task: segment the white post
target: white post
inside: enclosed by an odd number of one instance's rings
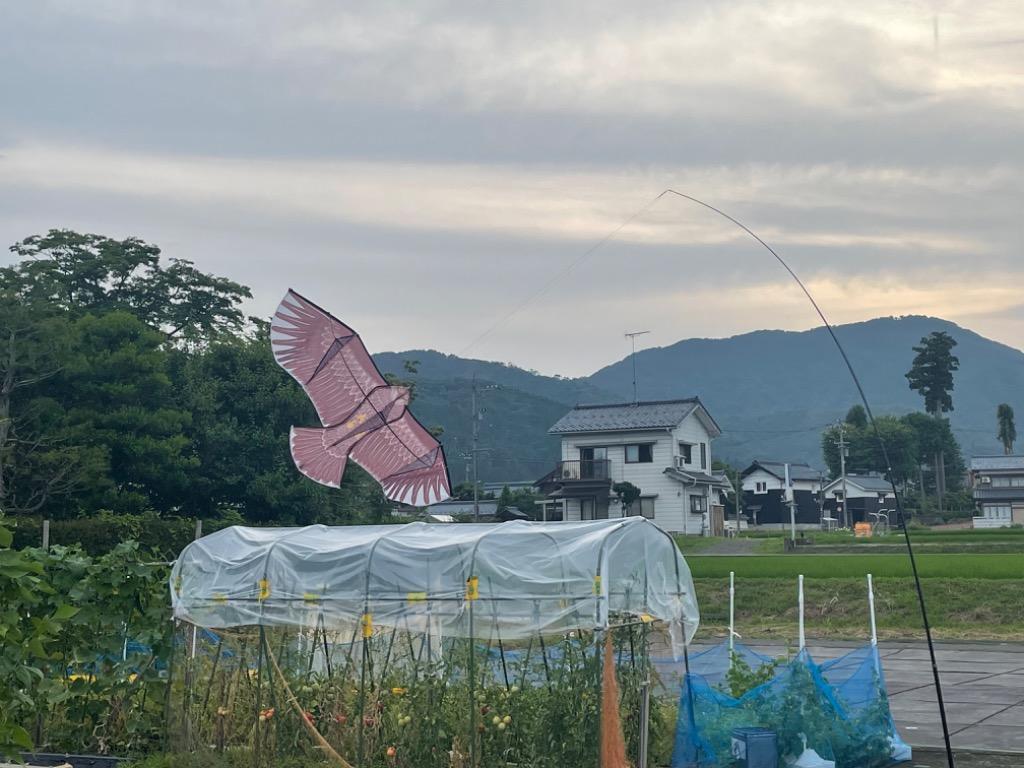
[[[191,658],[195,658],[197,654],[198,636],[198,630],[197,625],[193,624],[191,643]],[[202,519],[197,517],[195,524],[194,536],[194,540],[197,540],[202,537]]]
[[[877,641],[876,620],[874,600],[872,575],[869,573],[867,576],[868,594],[869,616],[870,620],[871,642],[872,646],[877,646]]]
[[[47,552],[49,548],[50,532],[50,519],[44,519],[42,525],[42,549]]]
[[[734,624],[735,596],[734,577],[734,572],[730,572],[729,581],[729,648],[731,653],[734,649],[734,639],[735,635]]]
[[[804,651],[805,645],[804,614],[804,577],[801,573],[798,577],[798,599],[799,625],[799,649]]]

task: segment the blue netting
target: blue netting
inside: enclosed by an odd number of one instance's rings
[[[838,768],[871,768],[910,758],[910,749],[898,736],[889,708],[885,684],[876,648],[870,644],[819,666],[805,650],[790,660],[775,661],[737,643],[732,657],[726,643],[691,657],[689,675],[683,674],[680,685],[680,704],[672,768],[705,768],[734,766],[734,730],[741,728],[764,728],[775,733],[779,766],[797,759],[797,765],[827,765],[829,760]],[[674,664],[659,665],[659,671],[671,675],[675,670]]]

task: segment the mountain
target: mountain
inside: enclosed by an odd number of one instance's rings
[[[699,395],[724,431],[715,443],[715,455],[741,465],[756,457],[807,462],[821,467],[820,434],[824,427],[842,417],[859,396],[840,356],[824,327],[801,332],[763,330],[723,339],[689,339],[636,353],[640,399],[647,400]],[[376,356],[383,370],[402,374],[402,359],[420,360],[415,411],[425,423],[445,426],[445,445],[456,482],[464,478],[464,468],[457,472],[455,456],[469,448],[471,377],[475,374],[481,387],[494,382],[503,388],[487,391],[480,397],[485,411],[480,430],[480,446],[495,449],[486,461],[481,454],[480,477],[489,480],[537,478],[557,460],[557,441],[545,431],[566,410],[577,402],[620,402],[632,399],[632,365],[628,357],[581,379],[550,378],[512,366],[418,350]],[[876,414],[903,414],[923,407],[919,394],[909,389],[905,376],[914,354],[911,348],[931,331],[947,331],[959,342],[954,351],[962,364],[955,377],[951,422],[966,456],[1002,452],[995,435],[995,406],[1008,401],[1024,419],[1024,353],[939,318],[911,316],[883,318],[835,327]]]
[[[413,413],[428,427],[440,426],[445,430],[441,436],[453,481],[457,483],[470,479],[469,458],[472,447],[472,378],[477,377],[480,418],[478,468],[480,480],[534,480],[551,470],[559,455],[559,443],[548,435],[546,430],[577,402],[610,402],[617,396],[599,389],[585,380],[545,376],[506,364],[462,358],[429,350],[411,350],[406,352],[377,354],[373,357],[381,371],[416,381]],[[404,368],[405,361],[416,361],[417,374],[411,376]]]

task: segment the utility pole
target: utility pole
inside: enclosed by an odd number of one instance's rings
[[[477,390],[499,389],[498,385],[489,385],[485,387],[478,387],[476,376],[475,372],[472,379],[471,396],[472,426],[472,446],[471,450],[472,462],[473,490],[473,514],[474,522],[479,522],[480,517],[479,506],[478,459],[478,455],[483,449],[478,448],[480,414],[478,406]]]
[[[840,435],[838,443],[841,466],[842,489],[843,501],[843,515],[842,517],[843,527],[849,527],[848,498],[846,467],[847,448],[845,440],[845,425],[841,421],[839,425]]]
[[[638,404],[638,390],[635,359],[635,338],[638,336],[650,333],[649,329],[644,331],[634,332],[628,332],[624,335],[631,340],[632,350],[631,354],[633,382],[634,404]]]
[[[477,405],[477,381],[475,372],[472,379],[471,396],[472,426],[472,462],[473,484],[473,515],[475,524],[479,522],[479,496],[478,473],[478,449],[479,417]]]

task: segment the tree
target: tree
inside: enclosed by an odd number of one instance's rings
[[[1003,445],[1005,455],[1012,455],[1014,443],[1016,439],[1015,420],[1013,408],[1008,404],[1003,403],[997,407],[998,438]]]
[[[844,422],[856,428],[861,429],[867,428],[868,424],[867,414],[865,408],[859,404],[854,404],[848,411],[845,417]]]
[[[887,474],[888,467],[878,438],[880,437],[886,448],[893,473],[892,480],[902,482],[916,474],[919,449],[915,431],[899,417],[881,416],[876,419],[877,434],[865,424],[859,427],[847,421],[844,428],[846,443],[848,447],[847,471],[851,473],[863,473],[872,472]],[[833,426],[825,430],[822,436],[822,453],[830,473],[834,477],[839,476],[841,464],[838,447],[840,432],[840,426]]]
[[[200,343],[244,330],[246,319],[239,307],[241,300],[252,297],[249,288],[228,279],[201,272],[189,260],[173,258],[162,265],[160,248],[136,238],[117,240],[96,234],[83,234],[68,230],[51,230],[45,235],[28,237],[9,249],[24,260],[3,270],[8,279],[16,276],[26,288],[25,300],[78,315],[89,313],[96,315],[118,310],[129,312],[176,343]]]
[[[315,522],[340,523],[381,521],[391,508],[377,483],[353,462],[348,462],[340,489],[329,489],[302,476],[292,462],[288,441],[289,427],[317,423],[317,416],[309,400],[296,382],[274,362],[269,341],[269,328],[263,323],[252,338],[227,338],[184,358],[176,376],[181,393],[193,416],[189,432],[199,465],[191,474],[184,505],[193,513],[214,517],[226,510],[239,510],[249,521],[306,524]]]
[[[910,371],[906,375],[910,388],[920,393],[924,399],[926,412],[935,416],[954,410],[951,393],[954,388],[954,372],[959,369],[959,359],[951,353],[957,342],[947,332],[937,331],[921,339],[919,346],[912,347],[915,354]]]
[[[612,490],[621,504],[622,512],[622,516],[627,516],[632,505],[641,498],[641,489],[629,482],[619,482],[612,485]]]

